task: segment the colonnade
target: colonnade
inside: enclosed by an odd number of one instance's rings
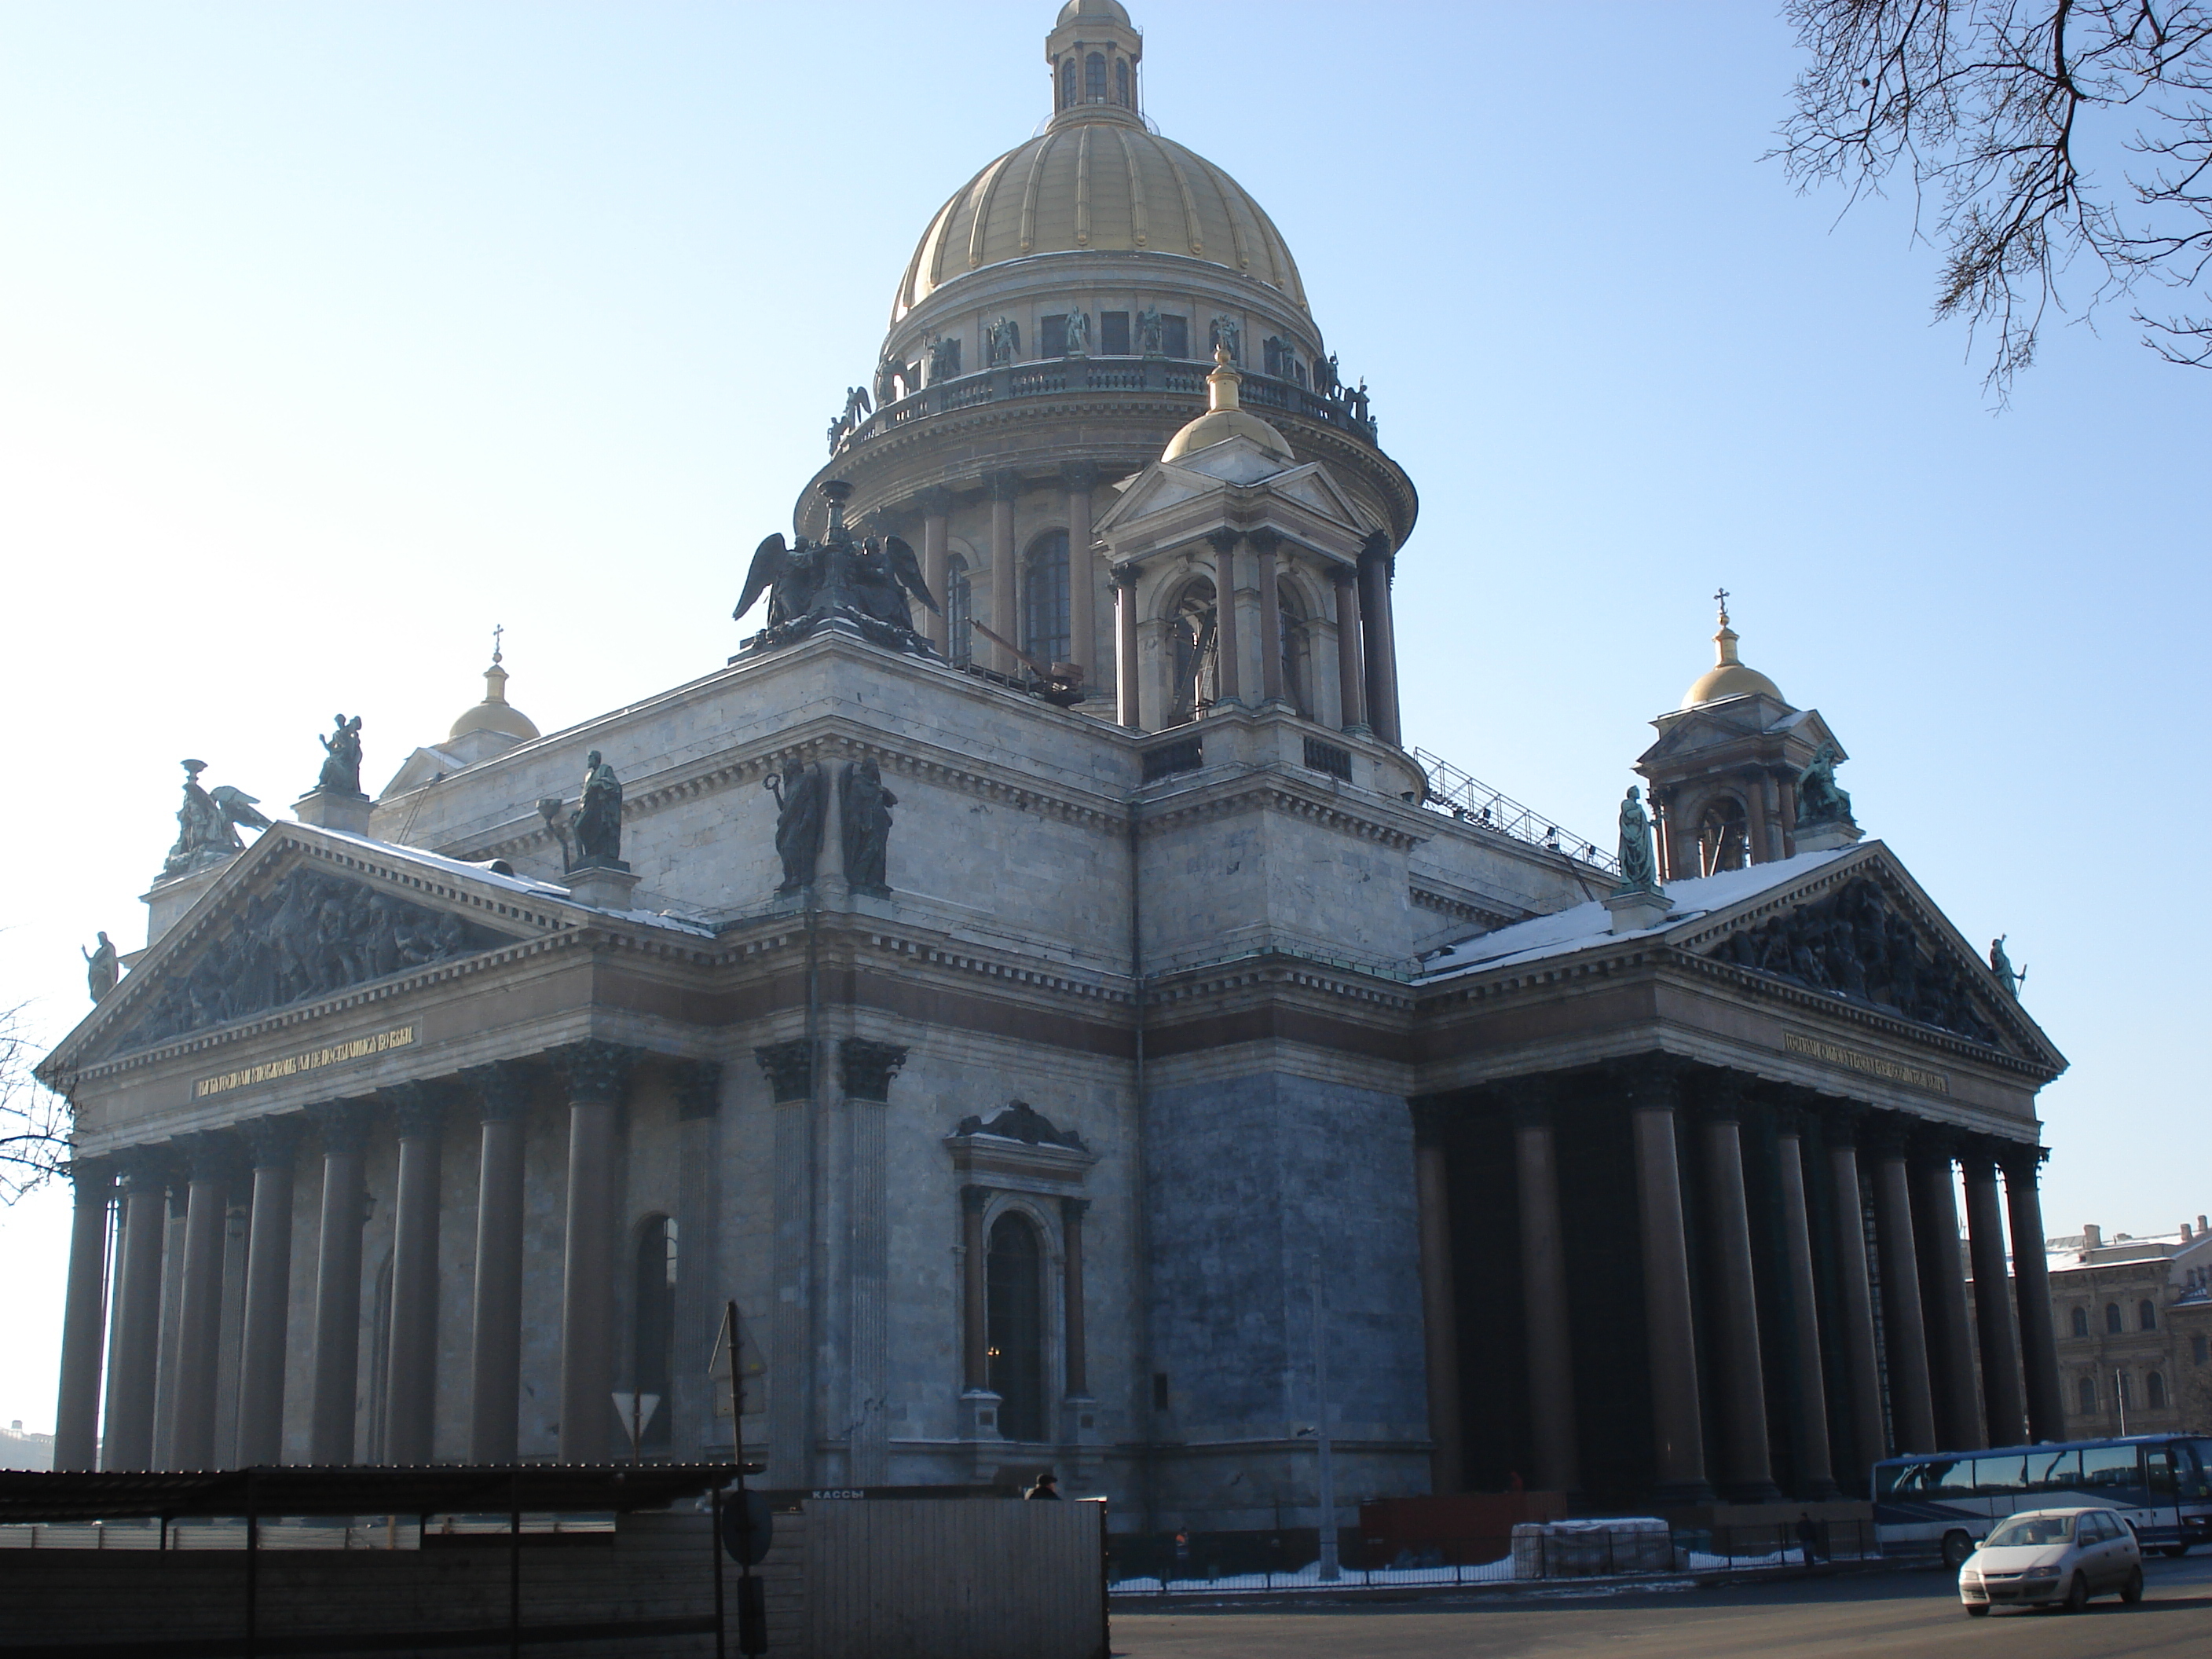
[[[467,1455],[471,1462],[509,1463],[518,1453],[525,1255],[523,1122],[546,1071],[531,1061],[501,1061],[434,1082],[412,1084],[78,1163],[58,1409],[56,1468],[91,1468],[99,1441],[103,1468],[143,1470],[154,1463],[158,1395],[171,1468],[196,1468],[283,1462],[289,1359],[295,1340],[311,1344],[305,1462],[336,1465],[356,1462],[366,1156],[371,1135],[387,1127],[398,1139],[389,1326],[384,1348],[385,1462],[431,1462],[436,1401],[441,1139],[453,1119],[473,1107],[481,1139],[469,1365]],[[568,1116],[560,1347],[559,1456],[563,1462],[606,1462],[613,1454],[617,1195],[613,1183],[621,1110],[641,1050],[587,1041],[540,1056],[562,1086]],[[216,1444],[224,1212],[239,1191],[248,1193],[234,1447]],[[311,1135],[322,1163],[310,1328],[292,1328],[294,1181],[304,1132]],[[688,1120],[718,1100],[719,1065],[667,1059]],[[181,1270],[164,1319],[165,1194],[181,1185],[185,1192]],[[104,1309],[110,1205],[118,1214],[112,1310]],[[159,1352],[167,1342],[175,1352],[173,1383],[159,1387]]]
[[[1356,563],[1331,568],[1337,610],[1338,722],[1345,731],[1370,732],[1392,744],[1401,742],[1392,597],[1395,559],[1386,535],[1370,536]],[[1218,697],[1222,702],[1255,703],[1280,700],[1285,695],[1277,562],[1278,532],[1263,527],[1247,532],[1224,528],[1211,538],[1219,569],[1231,574],[1220,582]],[[1093,498],[1103,475],[1095,463],[1069,463],[1056,478],[1069,535],[1069,604],[1071,654],[1093,682],[1098,585],[1093,548]],[[1014,504],[1037,483],[1002,469],[982,480],[989,507],[990,627],[1012,638],[1020,634]],[[1115,671],[1117,721],[1133,730],[1141,729],[1139,696],[1140,618],[1134,605],[1136,573],[1124,565],[1109,573],[1115,595]],[[921,514],[922,571],[930,592],[942,601],[946,591],[954,491],[940,485],[921,491],[910,506]],[[1252,548],[1259,606],[1261,684],[1243,686],[1234,596],[1239,544]],[[978,638],[975,659],[999,673],[1014,674],[1020,666],[1004,646]],[[946,618],[924,611],[918,619],[924,635],[941,651],[950,648]]]
[[[1452,1127],[1468,1110],[1510,1118],[1517,1245],[1529,1486],[1571,1492],[1583,1488],[1577,1389],[1619,1362],[1594,1351],[1562,1247],[1562,1216],[1581,1209],[1560,1176],[1559,1116],[1571,1103],[1584,1131],[1594,1103],[1631,1140],[1654,1500],[1667,1504],[1779,1499],[1774,1448],[1786,1447],[1794,1498],[1820,1500],[1845,1485],[1858,1489],[1871,1462],[1894,1453],[1969,1449],[2058,1437],[2063,1432],[2035,1180],[2041,1150],[1757,1083],[1742,1074],[1654,1060],[1649,1063],[1496,1085],[1471,1097],[1422,1103],[1417,1113],[1417,1174],[1437,1492],[1464,1489],[1462,1291],[1452,1281]],[[1975,1310],[1970,1323],[1951,1170],[1964,1167]],[[1761,1130],[1760,1184],[1746,1182],[1746,1126]],[[2014,1237],[2024,1242],[2008,1282],[1999,1178]],[[1770,1434],[1769,1402],[1789,1402],[1781,1436]],[[1862,1169],[1871,1181],[1872,1261]],[[1753,1207],[1765,1218],[1754,1249]]]

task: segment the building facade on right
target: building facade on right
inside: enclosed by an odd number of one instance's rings
[[[2046,1239],[2047,1267],[2069,1437],[2179,1431],[2212,1432],[2212,1234],[2203,1214],[2172,1232],[2147,1238],[2117,1233],[2107,1242],[2100,1225],[2086,1225],[2081,1234]]]

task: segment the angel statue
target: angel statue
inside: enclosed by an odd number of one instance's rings
[[[941,613],[911,545],[896,535],[858,540],[844,523],[843,505],[851,486],[833,479],[821,486],[830,507],[829,530],[819,544],[801,537],[793,546],[779,533],[770,535],[757,547],[733,617],[743,617],[765,593],[769,600],[766,629],[747,648],[775,648],[803,639],[824,622],[842,618],[862,635],[881,645],[929,655],[930,645],[913,630],[909,599],[918,599],[933,612]]]
[[[318,738],[326,752],[316,787],[319,792],[357,796],[362,794],[360,775],[362,758],[361,736],[362,720],[358,714],[349,720],[341,714],[334,715],[335,730],[333,735]]]
[[[1845,758],[1838,745],[1831,739],[1823,741],[1796,779],[1797,806],[1795,826],[1801,830],[1815,824],[1835,823],[1855,824],[1850,810],[1850,796],[1835,782],[1835,768]]]
[[[231,786],[222,786],[210,792],[201,787],[198,779],[207,763],[195,758],[181,762],[187,775],[184,799],[177,816],[180,835],[165,859],[161,878],[173,878],[227,860],[245,849],[237,830],[241,827],[266,830],[274,825],[256,810],[259,800]]]

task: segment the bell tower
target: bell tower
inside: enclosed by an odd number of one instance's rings
[[[1067,0],[1046,41],[1046,55],[1053,85],[1053,127],[1105,118],[1140,124],[1139,70],[1144,42],[1119,0]]]
[[[1714,596],[1718,608],[1715,664],[1690,685],[1678,708],[1653,720],[1660,738],[1637,761],[1635,770],[1646,780],[1657,820],[1657,853],[1662,882],[1692,878],[1857,841],[1861,834],[1832,779],[1832,767],[1847,758],[1817,710],[1795,708],[1768,676],[1742,663],[1723,588]]]

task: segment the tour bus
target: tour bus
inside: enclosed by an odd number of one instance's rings
[[[2017,1511],[2081,1506],[2109,1508],[2126,1516],[2142,1547],[2179,1557],[2193,1544],[2212,1543],[2212,1438],[2170,1435],[2141,1435],[1963,1453],[1944,1453],[1887,1459],[1873,1468],[1875,1532],[1886,1553],[1938,1547],[1947,1565],[1958,1567],[1996,1521]]]

